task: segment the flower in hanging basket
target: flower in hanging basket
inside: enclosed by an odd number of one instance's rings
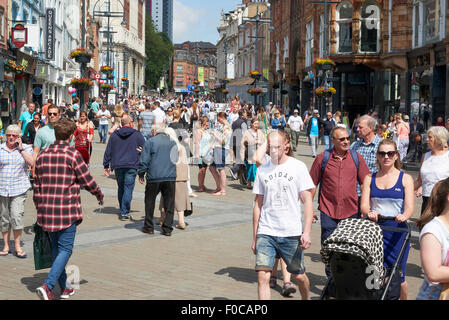
[[[197,80],[195,80],[194,83],[196,85],[200,84],[201,83]]]
[[[70,81],[70,85],[73,86],[82,86],[89,87],[93,85],[93,82],[88,78],[74,78]]]
[[[336,89],[332,87],[328,87],[320,86],[315,91],[316,95],[320,97],[324,95],[330,96],[336,93]]]
[[[101,88],[110,90],[113,89],[113,85],[109,84],[103,84],[102,83]]]
[[[263,93],[263,89],[261,88],[252,88],[248,90],[248,94],[249,93],[253,95],[257,95]]]
[[[334,61],[333,61],[328,57],[326,58],[319,58],[315,59],[313,63],[316,67],[321,68],[326,65],[333,66],[335,66],[336,65]]]
[[[17,65],[15,70],[19,72],[24,72],[27,68],[27,66],[23,65]]]
[[[228,83],[232,80],[229,78],[225,78],[224,81],[226,83]]]
[[[115,69],[109,66],[101,66],[100,68],[100,72],[107,73],[109,73],[113,71]]]
[[[261,76],[262,75],[259,71],[255,70],[256,71],[251,71],[249,74],[249,76],[253,78],[257,78]]]
[[[93,54],[89,53],[86,49],[82,48],[78,48],[76,49],[71,51],[70,55],[69,53],[69,58],[74,59],[78,57],[84,56],[87,57],[93,58]]]
[[[122,77],[121,79],[122,81],[126,81],[129,80],[125,77]]]
[[[107,79],[114,79],[114,75],[112,74],[108,74],[107,77]]]

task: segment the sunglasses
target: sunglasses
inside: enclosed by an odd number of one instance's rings
[[[386,154],[388,157],[389,158],[395,157],[393,156],[396,155],[396,151],[390,151],[386,152],[382,151],[378,151],[377,154],[382,157],[384,158]]]
[[[339,140],[340,142],[344,142],[345,140],[350,141],[350,137],[349,136],[347,137],[343,137],[335,140]]]
[[[59,114],[57,113],[48,113],[49,116],[56,116]]]

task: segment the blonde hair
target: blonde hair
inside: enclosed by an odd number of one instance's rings
[[[449,135],[449,131],[444,127],[438,126],[432,126],[427,132],[428,135],[431,132],[435,137],[435,144],[439,146],[444,148],[444,147],[448,146]]]
[[[123,108],[121,104],[116,104],[114,108],[114,113],[115,113],[117,117],[122,117],[124,113]]]

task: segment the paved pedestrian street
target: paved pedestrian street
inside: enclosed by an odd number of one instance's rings
[[[186,219],[188,225],[185,231],[174,228],[171,238],[160,235],[158,225],[153,236],[140,232],[144,217],[144,187],[137,180],[132,203],[132,220],[123,222],[118,219],[117,189],[113,174],[108,178],[103,174],[102,159],[106,145],[98,144],[98,135],[95,131],[94,149],[91,162],[91,172],[105,194],[105,207],[100,208],[95,198],[86,192],[82,192],[84,220],[77,230],[74,250],[67,269],[70,279],[80,284],[72,300],[132,300],[139,299],[162,300],[249,300],[257,299],[257,275],[254,270],[255,258],[251,250],[252,232],[252,207],[254,197],[250,191],[231,179],[227,170],[227,196],[218,197],[205,193],[197,193],[199,198],[192,198],[194,214]],[[25,209],[23,247],[28,255],[28,259],[19,259],[12,255],[0,258],[0,299],[15,299],[38,300],[35,289],[42,284],[50,269],[34,271],[32,226],[36,218],[36,213],[32,199],[32,191],[29,191]],[[312,299],[318,299],[326,279],[320,255],[320,227],[319,222],[312,227],[312,246],[305,254],[305,263],[309,279]],[[415,226],[411,241],[412,245],[407,267],[407,280],[409,284],[409,299],[415,299],[423,278],[418,249],[418,233]],[[313,160],[303,135],[296,157],[310,167]],[[301,299],[298,291],[289,298],[282,297],[282,277],[279,270],[277,287],[272,290],[272,299],[279,300]],[[192,166],[191,171],[191,185],[196,190],[198,167]],[[213,190],[215,185],[209,171],[206,176],[206,187]],[[413,222],[417,217],[422,200],[416,199]],[[160,216],[156,204],[155,221]],[[55,289],[55,297],[59,298],[59,289]],[[318,207],[315,198],[314,207]],[[319,151],[324,150],[321,144]],[[417,172],[409,172],[415,176]]]

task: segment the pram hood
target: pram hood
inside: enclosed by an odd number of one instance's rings
[[[324,241],[323,246],[320,252],[323,262],[327,265],[329,265],[331,253],[336,252],[346,253],[360,257],[367,265],[375,267],[379,273],[379,281],[384,278],[385,272],[383,265],[383,235],[382,230],[379,225],[372,221],[367,219],[348,218],[340,222],[332,234]]]

